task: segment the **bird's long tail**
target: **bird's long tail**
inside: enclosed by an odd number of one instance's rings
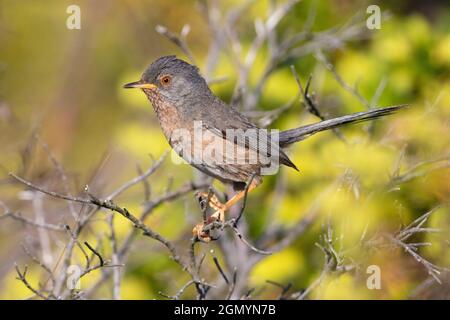
[[[292,129],[280,132],[279,137],[279,142],[281,147],[285,147],[291,144],[302,140],[318,132],[336,128],[348,124],[361,122],[375,119],[392,114],[401,109],[409,106],[407,105],[398,105],[362,112],[354,113],[352,114],[334,118]]]

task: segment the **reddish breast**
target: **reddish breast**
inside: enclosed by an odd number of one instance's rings
[[[144,90],[150,101],[151,101],[157,117],[164,134],[169,141],[173,131],[182,127],[180,122],[180,118],[177,110],[175,106],[174,106],[169,103],[165,102],[157,95],[152,92],[146,92],[149,90]]]

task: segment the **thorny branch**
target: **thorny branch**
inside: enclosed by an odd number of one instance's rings
[[[428,274],[438,283],[442,283],[439,277],[442,271],[450,271],[449,269],[437,266],[419,254],[418,249],[425,246],[430,246],[431,242],[407,242],[408,239],[415,235],[422,233],[427,233],[440,232],[441,230],[433,228],[427,228],[423,226],[431,215],[442,206],[439,206],[432,209],[415,220],[407,226],[393,235],[387,234],[384,235],[393,245],[402,249],[426,269]]]

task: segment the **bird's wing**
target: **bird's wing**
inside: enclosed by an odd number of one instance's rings
[[[298,170],[294,163],[288,157],[279,145],[278,136],[273,134],[265,129],[260,129],[241,114],[234,108],[224,104],[220,107],[214,110],[214,117],[209,117],[207,122],[202,122],[203,128],[214,134],[235,144],[257,152],[259,156],[263,157],[272,158],[277,157],[274,159],[280,162],[280,163]]]

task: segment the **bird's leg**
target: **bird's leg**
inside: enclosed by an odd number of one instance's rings
[[[218,210],[225,205],[218,199],[218,198],[214,193],[206,192],[198,192],[196,195],[200,202],[201,201],[206,201],[209,203],[205,204],[209,206],[213,209],[216,210]]]
[[[249,187],[244,190],[240,191],[237,193],[220,208],[214,213],[212,215],[213,217],[216,213],[220,216],[218,216],[219,220],[223,222],[225,217],[223,215],[222,218],[221,219],[220,212],[217,211],[223,211],[223,214],[227,211],[233,206],[240,200],[245,197],[246,192],[247,194],[258,186],[258,183],[254,182],[252,182]]]
[[[214,210],[220,210],[224,205],[210,189],[209,192],[197,192],[196,195],[197,198],[203,211],[206,213],[207,208],[210,207]],[[208,242],[212,240],[216,240],[216,238],[211,234],[211,230],[204,230],[205,226],[216,221],[217,219],[211,216],[209,217],[204,216],[204,221],[196,225],[193,229],[193,235],[199,240],[204,242]]]
[[[236,194],[230,199],[225,203],[220,202],[216,195],[205,192],[200,192],[196,194],[201,200],[205,199],[209,199],[207,206],[208,205],[216,211],[205,221],[201,223],[196,225],[193,230],[193,234],[200,240],[206,242],[218,239],[211,236],[210,230],[204,232],[204,227],[209,224],[218,221],[225,222],[225,212],[227,211],[247,194],[258,186],[258,182],[252,182],[249,187],[241,191]]]
[[[235,204],[244,197],[246,192],[248,193],[254,189],[258,184],[253,182],[248,188],[248,190],[243,190],[234,195],[234,196],[225,203],[223,203],[219,200],[215,194],[211,194],[206,192],[202,192],[196,193],[200,200],[206,199],[210,207],[216,211],[211,215],[212,220],[218,221],[225,222],[224,215],[226,211],[227,211]]]
[[[225,220],[225,212],[227,211],[235,204],[245,196],[245,194],[250,192],[254,189],[255,189],[257,185],[256,183],[252,183],[248,188],[248,190],[244,190],[240,191],[236,194],[224,204],[220,203],[220,206],[217,207],[216,210],[211,216],[214,220],[218,220],[222,222],[226,221]]]

